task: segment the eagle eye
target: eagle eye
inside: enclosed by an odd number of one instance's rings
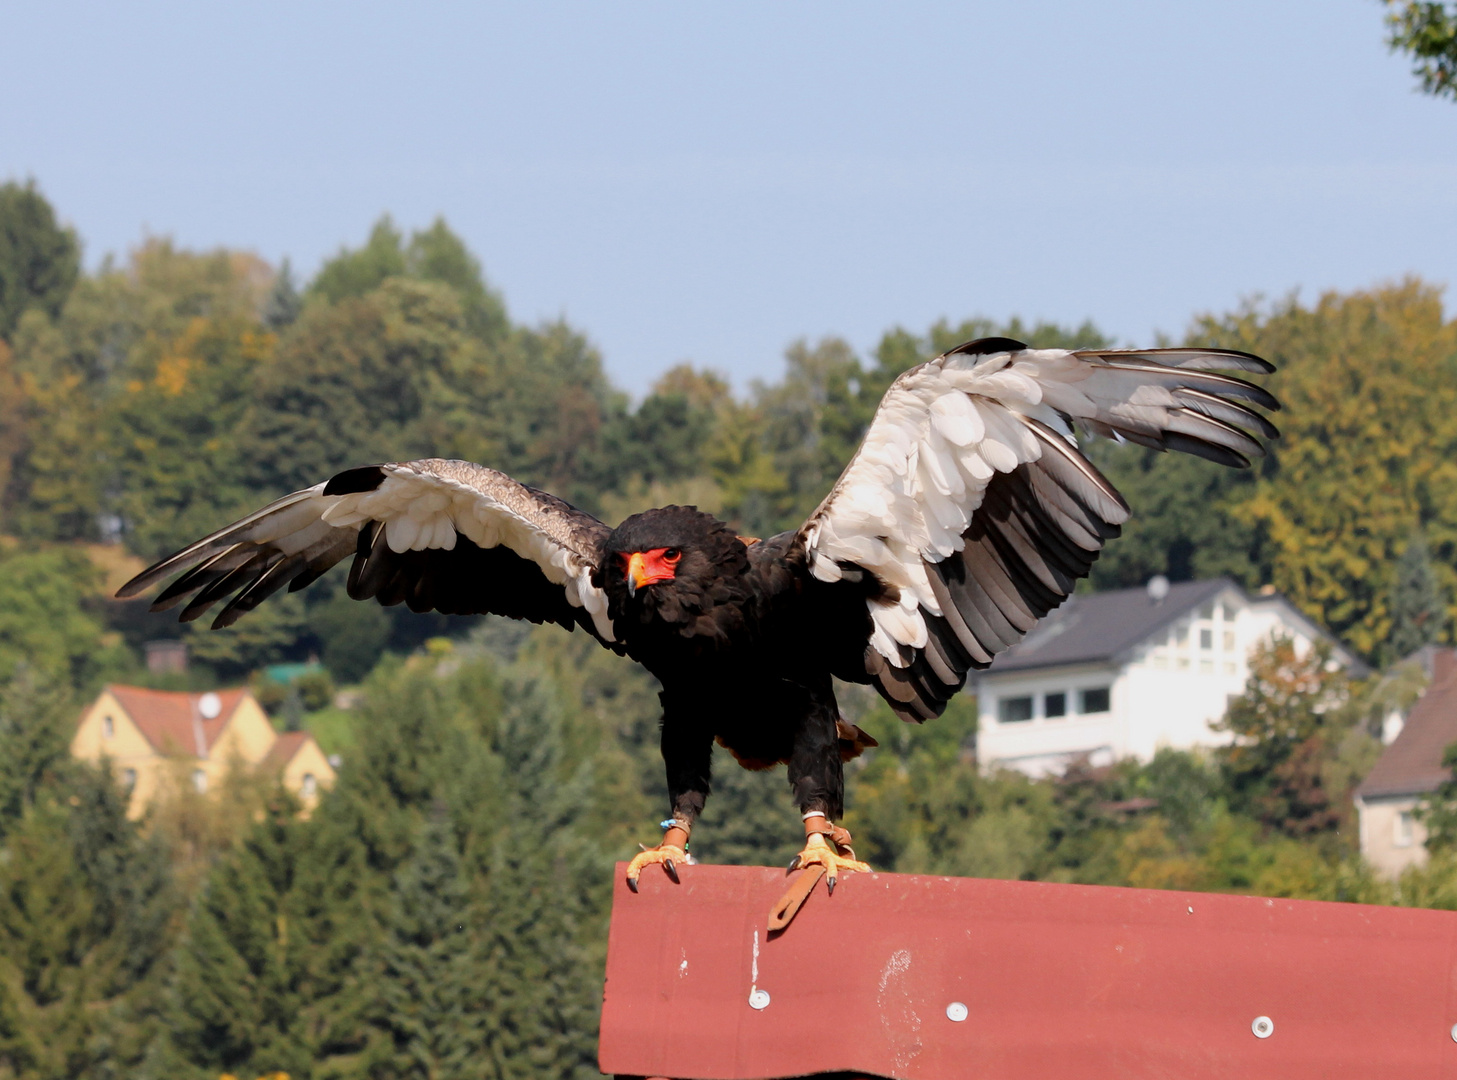
[[[677,548],[669,548],[664,551],[663,560],[669,563],[676,563],[682,558],[682,551]]]

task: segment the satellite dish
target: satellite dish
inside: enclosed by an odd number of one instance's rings
[[[1163,575],[1154,575],[1147,583],[1146,589],[1150,600],[1155,605],[1161,603],[1168,595],[1170,588],[1170,581]]]
[[[209,720],[218,717],[221,711],[222,704],[219,695],[213,692],[207,692],[198,699],[198,710],[202,717]]]

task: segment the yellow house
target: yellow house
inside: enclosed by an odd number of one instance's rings
[[[130,815],[136,817],[171,784],[182,782],[203,793],[221,783],[233,761],[280,770],[285,787],[297,794],[307,811],[317,803],[319,789],[332,786],[337,774],[311,735],[305,732],[277,733],[258,702],[246,688],[196,694],[160,691],[130,686],[109,685],[83,714],[70,748],[76,758],[93,762],[108,758],[119,780],[131,790]]]

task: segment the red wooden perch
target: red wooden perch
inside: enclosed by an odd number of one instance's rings
[[[819,887],[788,929],[770,939],[766,916],[787,883],[782,869],[699,866],[681,867],[682,885],[645,873],[637,896],[626,890],[619,865],[610,934],[599,1056],[605,1074],[678,1080],[767,1080],[829,1073],[914,1080],[1120,1080],[1457,1078],[1457,913],[1226,895],[886,874],[848,875],[831,898]]]

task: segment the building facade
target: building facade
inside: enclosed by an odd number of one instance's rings
[[[1230,699],[1242,692],[1249,674],[1248,659],[1255,645],[1285,635],[1301,650],[1330,637],[1278,594],[1251,596],[1230,579],[1220,579],[1172,584],[1157,578],[1147,587],[1071,597],[975,679],[980,715],[976,753],[985,767],[1012,767],[1036,776],[1060,771],[1072,760],[1085,757],[1100,765],[1129,756],[1148,761],[1160,747],[1185,749],[1226,744],[1230,736],[1211,727],[1224,715]],[[1337,662],[1353,666],[1358,660],[1331,640]]]
[[[333,784],[336,772],[311,735],[303,732],[277,733],[263,710],[246,688],[200,693],[167,692],[122,685],[109,685],[83,713],[70,746],[74,757],[95,763],[108,760],[118,779],[132,792],[128,811],[134,818],[156,799],[185,786],[202,794],[217,787],[235,764],[278,770],[286,787],[298,795],[307,811],[317,802],[320,791]]]
[[[1387,725],[1397,732],[1355,794],[1362,856],[1382,875],[1395,879],[1408,866],[1425,864],[1427,832],[1416,812],[1421,801],[1452,777],[1452,771],[1441,764],[1446,747],[1457,741],[1457,652],[1444,648],[1425,650],[1417,657],[1426,667],[1429,683],[1401,723]]]

